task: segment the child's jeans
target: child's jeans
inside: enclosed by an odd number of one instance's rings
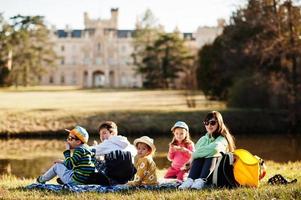
[[[184,174],[185,176],[187,174],[185,170],[178,169],[172,168],[174,167],[169,167],[164,177],[165,178],[177,178],[177,180],[183,181],[184,178]]]
[[[64,164],[60,163],[57,163],[53,165],[48,171],[43,174],[40,178],[43,181],[48,181],[57,176],[61,179],[62,182],[66,184],[67,183],[72,183],[72,179],[73,171],[66,168]]]

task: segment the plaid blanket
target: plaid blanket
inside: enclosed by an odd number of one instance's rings
[[[139,186],[137,187],[133,186],[121,185],[111,186],[91,185],[71,185],[67,184],[63,185],[51,184],[47,184],[33,183],[33,184],[26,186],[25,189],[36,189],[47,190],[55,192],[65,191],[76,192],[98,192],[102,193],[113,192],[117,192],[133,190],[142,190],[140,189],[149,190],[165,190],[176,189],[179,185],[179,183],[164,183],[154,186]]]

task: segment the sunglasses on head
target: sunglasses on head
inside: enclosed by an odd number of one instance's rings
[[[208,120],[210,121],[205,121],[203,122],[205,126],[211,125],[212,126],[216,125],[217,121],[216,123],[216,120]]]

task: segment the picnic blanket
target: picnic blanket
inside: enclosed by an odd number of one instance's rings
[[[64,191],[77,192],[98,192],[102,193],[113,192],[117,192],[135,190],[158,190],[175,189],[181,184],[179,183],[164,183],[154,186],[133,186],[121,185],[111,186],[91,185],[72,185],[66,184],[62,185],[52,184],[46,184],[34,183],[25,187],[25,189],[38,189],[51,191],[56,192]]]

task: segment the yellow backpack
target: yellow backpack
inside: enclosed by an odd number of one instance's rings
[[[235,161],[233,165],[233,171],[235,179],[240,185],[245,186],[258,187],[259,185],[259,180],[264,177],[265,173],[266,173],[265,168],[266,168],[263,160],[260,158],[251,154],[251,153],[246,150],[242,149],[236,149],[233,154],[235,155]]]

